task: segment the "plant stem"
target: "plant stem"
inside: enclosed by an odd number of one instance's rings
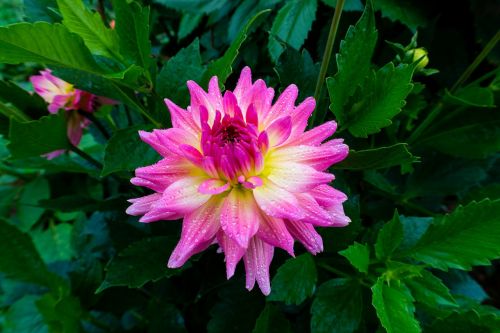
[[[324,83],[330,61],[334,43],[339,23],[345,0],[338,0],[337,3],[334,14],[328,37],[327,43],[325,49],[317,81],[315,90],[314,97],[319,105],[319,99],[322,91],[322,87]],[[317,109],[313,116],[312,122],[313,124],[317,113]]]
[[[73,145],[71,145],[70,148],[70,150],[89,162],[90,163],[99,169],[102,169],[103,165],[92,157],[77,147]]]
[[[471,64],[467,68],[459,78],[450,90],[452,93],[456,91],[469,77],[473,72],[486,57],[493,49],[496,45],[500,38],[500,31],[497,32],[480,53]]]
[[[325,270],[340,276],[348,278],[351,278],[352,276],[331,266],[321,262],[317,263],[317,265]]]
[[[408,144],[412,145],[428,127],[431,124],[441,111],[443,107],[443,102],[440,101],[433,109],[424,120],[415,130],[410,136],[408,139]]]

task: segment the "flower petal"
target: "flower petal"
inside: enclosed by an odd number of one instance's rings
[[[161,198],[161,193],[153,193],[155,194],[148,195],[146,196],[128,200],[128,201],[133,204],[127,208],[126,213],[133,216],[137,216],[142,215],[146,213],[151,209],[151,205]]]
[[[285,224],[282,219],[276,218],[269,216],[263,214],[259,227],[258,231],[256,235],[267,243],[273,246],[281,248],[288,252],[290,255],[294,256],[294,249],[293,251],[294,240],[287,229]]]
[[[165,157],[170,156],[173,154],[183,155],[181,150],[179,147],[183,144],[190,145],[199,150],[199,140],[187,131],[180,128],[170,128],[165,130],[154,130],[151,132],[139,131],[140,138],[156,150],[161,155]]]
[[[228,190],[230,186],[229,182],[226,182],[219,179],[208,179],[203,182],[199,185],[198,190],[200,193],[207,194],[219,194],[224,192]]]
[[[275,120],[281,117],[285,116],[289,116],[294,109],[295,102],[297,98],[298,94],[298,89],[296,85],[292,84],[287,87],[281,94],[278,98],[276,102],[270,109],[268,113],[263,114],[262,121],[263,125],[266,126],[271,123]]]
[[[196,210],[186,215],[183,222],[181,237],[179,242],[169,258],[168,265],[169,268],[176,268],[180,267],[193,255],[207,248],[212,242],[216,234],[220,227],[218,218],[222,201],[220,198],[213,197],[211,200]]]
[[[335,121],[330,121],[303,133],[302,135],[297,138],[288,141],[286,145],[302,145],[317,146],[321,144],[325,140],[331,136],[336,131],[337,125]]]
[[[303,164],[291,162],[284,162],[282,163],[276,163],[273,165],[268,167],[268,179],[272,180],[276,184],[281,187],[290,192],[304,192],[314,188],[318,185],[328,183],[334,179],[333,174],[318,171],[313,168]]]
[[[323,242],[321,236],[316,232],[314,228],[311,224],[298,221],[287,220],[285,221],[287,228],[292,236],[296,239],[300,241],[308,251],[315,255],[316,254],[323,251]]]
[[[178,106],[169,99],[164,99],[165,103],[170,111],[172,127],[176,128],[180,128],[190,131],[193,135],[197,135],[200,131],[200,128],[194,120],[192,114],[186,110]]]
[[[162,197],[153,207],[168,211],[187,214],[193,211],[205,203],[210,199],[211,195],[207,194],[203,194],[198,191],[199,186],[205,179],[198,177],[185,177],[173,183],[163,192]]]
[[[229,237],[221,230],[217,234],[217,238],[218,242],[222,249],[225,255],[226,267],[227,279],[231,278],[234,274],[236,267],[238,263],[246,252],[246,248],[239,246],[238,243]]]
[[[259,206],[267,215],[278,218],[299,219],[303,218],[304,216],[303,212],[297,210],[298,202],[295,196],[291,193],[280,187],[270,180],[263,178],[263,185],[256,188],[253,191],[254,196],[256,201]]]
[[[269,143],[271,147],[279,146],[286,142],[289,137],[291,133],[292,126],[291,117],[289,116],[285,116],[274,121],[266,130],[269,139]]]
[[[254,236],[258,229],[260,220],[259,210],[252,195],[251,191],[233,188],[229,195],[225,199],[222,209],[220,218],[221,220],[221,226],[227,236],[237,242],[240,247],[247,248],[249,240]]]
[[[152,165],[135,169],[135,177],[131,179],[131,183],[137,186],[146,187],[158,192],[162,192],[172,183],[187,176],[193,167],[191,164],[181,157],[173,155],[174,156],[167,157]]]
[[[264,295],[269,295],[271,290],[269,275],[269,268],[274,252],[274,247],[261,240],[257,237],[253,237],[250,242],[246,253],[244,259],[246,274],[246,288],[249,290],[253,289],[256,280],[259,286],[259,287]]]

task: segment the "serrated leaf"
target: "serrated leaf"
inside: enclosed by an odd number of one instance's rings
[[[158,161],[159,155],[148,145],[140,140],[138,133],[139,130],[150,130],[151,126],[138,125],[116,131],[108,142],[105,149],[104,164],[101,176],[106,176],[114,172],[127,171],[132,171],[139,167],[152,164]]]
[[[9,224],[5,220],[0,220],[0,252],[10,254],[0,256],[0,272],[5,273],[7,277],[14,278],[23,281],[42,285],[52,287],[58,284],[57,276],[49,272],[36,249],[30,237],[15,227]]]
[[[483,158],[500,151],[500,114],[491,110],[466,110],[464,114],[460,114],[452,120],[448,120],[442,126],[438,126],[433,132],[426,137],[422,139],[422,143],[444,153],[454,156],[468,158]]]
[[[388,258],[398,247],[403,239],[403,227],[400,221],[398,212],[396,210],[393,217],[389,222],[385,224],[379,232],[377,238],[375,245],[375,249],[376,257],[381,260]]]
[[[150,26],[149,19],[150,10],[149,7],[143,7],[134,1],[130,2],[126,0],[113,0],[113,6],[116,16],[116,22],[115,29],[119,39],[120,52],[132,63],[137,64],[148,70],[152,62],[151,53],[151,43],[149,39]]]
[[[299,89],[299,100],[302,100],[314,94],[315,86],[320,67],[318,63],[314,63],[309,53],[305,49],[300,52],[288,47],[282,54],[279,59],[278,64],[275,68],[280,80],[281,87],[286,87],[291,84],[296,84]]]
[[[493,91],[489,88],[477,86],[469,86],[464,88],[460,89],[454,94],[447,90],[445,90],[445,95],[443,99],[444,102],[453,105],[471,107],[494,107],[494,96]]]
[[[331,103],[330,108],[334,113],[336,117],[341,124],[347,120],[347,111],[344,107],[348,100],[355,92],[359,85],[363,83],[366,77],[370,73],[371,61],[377,39],[377,32],[375,26],[375,20],[371,1],[367,1],[367,4],[361,17],[355,26],[350,26],[344,39],[340,44],[340,50],[336,57],[337,67],[337,72],[334,77],[327,78],[327,85]]]
[[[432,307],[449,306],[456,307],[457,305],[448,288],[442,281],[431,273],[423,269],[420,276],[405,280],[405,283],[410,290],[413,296],[417,301]]]
[[[23,231],[28,231],[39,219],[42,215],[45,209],[39,205],[39,201],[50,197],[50,190],[48,181],[44,178],[40,177],[25,185],[22,192],[17,205],[17,217],[19,221],[18,227]]]
[[[423,12],[422,7],[416,5],[412,2],[408,0],[376,0],[374,3],[376,10],[381,10],[383,17],[386,17],[393,21],[399,21],[404,24],[414,32],[418,27],[422,27],[426,25],[427,19]]]
[[[44,22],[38,22],[34,23],[19,23],[10,25],[6,27],[0,27],[0,62],[12,64],[16,64],[28,62],[34,62],[44,64],[50,66],[57,66],[73,68],[95,73],[102,73],[102,71],[95,61],[80,37],[72,33],[64,26],[60,24],[51,24]]]
[[[390,286],[386,284],[383,277],[380,277],[372,288],[372,303],[375,308],[378,317],[382,325],[388,333],[396,333],[403,332],[408,333],[421,332],[421,330],[418,322],[414,316],[415,309],[413,303],[414,300],[408,288],[403,284],[398,285],[397,281],[390,284]]]
[[[387,168],[408,163],[412,163],[418,161],[418,157],[411,154],[408,150],[408,145],[405,143],[397,143],[395,145],[364,150],[359,151],[351,150],[345,160],[333,166],[334,168],[343,169],[355,170],[372,169],[370,170]]]
[[[282,301],[288,304],[294,304],[298,305],[313,294],[316,286],[317,277],[317,273],[314,261],[310,254],[307,253],[294,258],[289,259],[279,268],[277,273],[272,280],[272,291],[268,298],[269,300],[278,301]]]
[[[191,80],[197,82],[201,79],[205,71],[205,68],[202,64],[198,39],[195,39],[189,46],[181,50],[164,65],[157,78],[156,89],[159,97],[171,99],[175,103],[183,107],[187,106],[189,102],[189,96],[186,81]]]
[[[258,13],[248,20],[240,31],[235,39],[231,44],[222,57],[209,64],[206,72],[204,73],[202,81],[204,86],[206,86],[210,78],[214,75],[218,77],[220,86],[224,84],[226,80],[232,72],[232,65],[239,53],[239,49],[249,34],[251,28],[257,20],[260,20],[268,14],[271,10],[263,10]]]
[[[58,6],[63,18],[63,23],[70,31],[75,33],[82,37],[86,45],[93,53],[107,57],[112,59],[121,60],[121,56],[117,52],[119,47],[118,38],[116,31],[105,26],[99,13],[92,13],[86,8],[82,0],[57,0]]]
[[[287,333],[291,332],[290,323],[279,309],[270,303],[267,303],[264,309],[259,316],[251,333]]]
[[[10,141],[8,148],[13,159],[37,156],[60,149],[68,149],[70,145],[67,135],[67,129],[66,121],[63,114],[43,117],[38,120],[20,123],[12,119],[10,123],[9,135]]]
[[[370,253],[367,245],[354,242],[355,243],[344,250],[339,252],[339,254],[345,257],[355,268],[361,272],[366,273],[368,272],[369,260]]]
[[[460,206],[453,212],[441,218],[435,218],[431,225],[414,248],[408,251],[408,255],[433,267],[444,270],[449,268],[468,269],[475,265],[488,265],[491,261],[500,257],[500,221],[498,217],[500,213],[500,200],[494,201],[484,200],[480,202],[472,202],[465,206]]]
[[[415,246],[415,245],[425,233],[434,219],[431,217],[412,217],[400,216],[400,221],[403,227],[403,232],[404,236],[399,248],[400,251],[406,250]]]
[[[383,128],[392,124],[391,119],[400,112],[405,103],[405,99],[412,89],[411,79],[415,68],[411,65],[402,64],[396,67],[392,63],[388,63],[377,71],[372,71],[357,94],[353,105],[347,116],[348,118],[344,124],[354,136],[366,138],[370,134],[378,133]]]
[[[351,333],[357,330],[361,322],[363,309],[363,292],[361,286],[357,281],[346,279],[333,279],[321,285],[318,290],[311,307],[311,333],[327,333],[331,332],[342,333]]]
[[[163,278],[178,274],[180,270],[169,269],[166,264],[171,251],[175,245],[174,241],[168,237],[154,237],[143,239],[134,243],[116,255],[109,263],[106,268],[106,277],[96,292],[97,293],[114,286],[126,286],[130,288],[138,288],[151,281],[157,281]]]
[[[283,42],[291,46],[297,50],[301,48],[311,28],[316,16],[317,0],[290,0],[278,12],[271,28],[268,46],[272,61],[276,62],[284,49]]]
[[[34,244],[38,250],[44,262],[49,263],[60,261],[70,260],[75,254],[72,247],[71,238],[73,227],[71,224],[63,223],[64,224],[51,225],[45,230],[37,230],[31,233]]]

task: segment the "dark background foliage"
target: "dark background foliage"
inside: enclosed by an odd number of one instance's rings
[[[185,107],[189,102],[185,81],[191,79],[205,84],[215,74],[231,90],[242,66],[251,65],[254,76],[281,90],[293,82],[300,88],[300,99],[313,95],[334,11],[336,0],[192,0],[110,1],[2,0],[0,8],[0,38],[0,246],[0,332],[330,332],[500,332],[500,178],[498,156],[500,148],[500,117],[498,112],[500,48],[498,44],[482,57],[481,52],[498,33],[499,1],[458,1],[374,0],[373,12],[365,1],[349,0],[345,3],[327,76],[311,126],[332,118],[339,120],[339,137],[344,137],[351,149],[349,158],[332,169],[336,176],[335,185],[350,196],[344,207],[353,223],[342,229],[321,229],[326,251],[313,258],[297,243],[295,260],[278,249],[271,267],[273,293],[267,299],[258,290],[246,291],[241,263],[233,279],[226,281],[223,258],[213,247],[191,259],[181,270],[166,269],[166,262],[179,236],[181,223],[172,221],[144,224],[125,214],[126,200],[147,193],[129,183],[134,168],[156,162],[158,155],[138,139],[137,130],[169,126],[169,117],[162,100],[165,96]],[[48,117],[45,102],[30,93],[29,77],[46,66],[76,87],[121,101],[120,105],[100,108],[95,117],[103,128],[91,125],[78,149],[49,162],[38,155],[67,146],[62,117]],[[117,41],[94,42],[68,32],[89,21],[97,27],[103,19],[107,26],[115,18]],[[80,13],[95,11],[98,15],[70,20],[60,10],[66,3],[76,8],[83,3]],[[411,49],[425,47],[430,61],[424,69],[413,59]],[[62,58],[55,59],[49,41],[68,47]],[[45,22],[26,25],[23,33],[15,22]],[[471,68],[478,56],[482,61]]]

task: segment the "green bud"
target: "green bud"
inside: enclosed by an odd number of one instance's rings
[[[429,62],[428,52],[423,48],[415,48],[417,49],[413,49],[406,52],[406,57],[412,61],[413,62],[415,62],[421,58],[422,58],[418,64],[417,65],[417,69],[422,69],[426,67],[426,66]]]

